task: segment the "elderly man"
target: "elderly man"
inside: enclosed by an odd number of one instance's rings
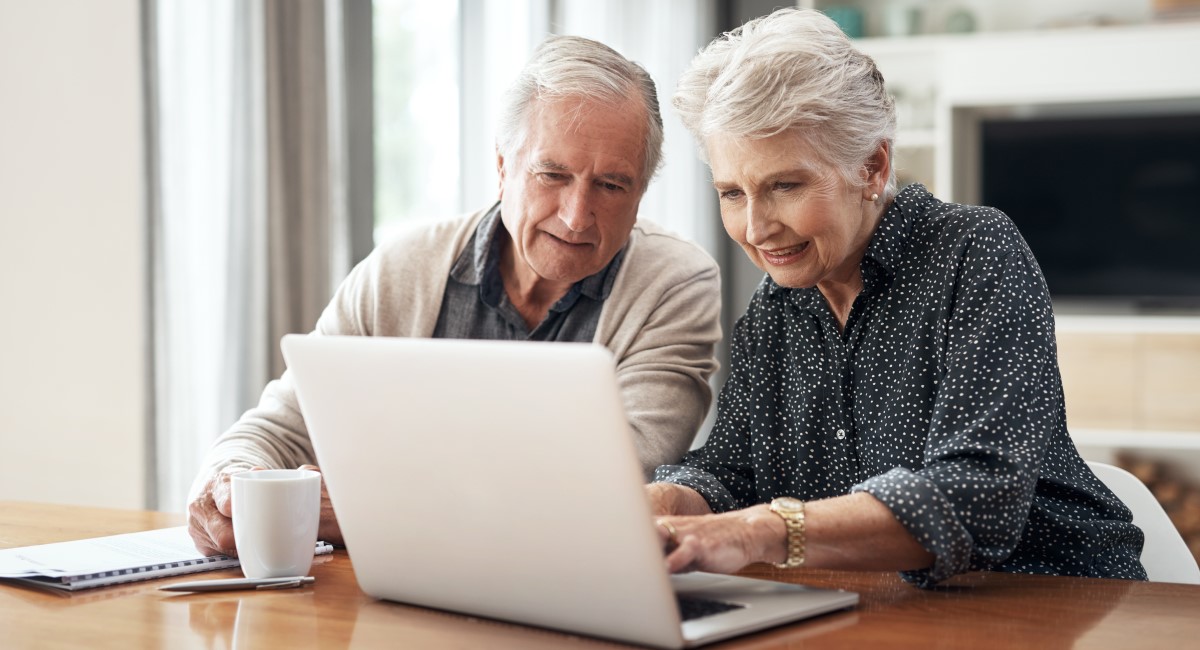
[[[576,37],[551,37],[539,47],[507,95],[498,128],[499,202],[488,210],[416,228],[380,246],[348,275],[317,323],[315,334],[597,342],[614,352],[621,393],[642,465],[648,475],[656,466],[677,461],[690,444],[712,400],[707,378],[715,371],[714,346],[719,337],[719,279],[717,265],[700,248],[637,218],[640,199],[661,161],[662,125],[654,83],[643,69],[600,43]],[[295,467],[316,462],[288,373],[266,387],[258,406],[246,412],[215,444],[193,486],[189,506],[189,530],[199,550],[235,554],[228,476],[250,467]],[[320,536],[339,543],[336,518],[324,498]]]

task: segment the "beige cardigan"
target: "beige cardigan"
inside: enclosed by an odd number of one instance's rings
[[[641,219],[632,230],[626,254],[610,294],[604,303],[594,340],[610,349],[617,360],[617,379],[639,457],[648,478],[658,465],[676,462],[689,447],[710,406],[712,396],[708,380],[718,367],[713,350],[721,335],[719,274],[717,264],[700,247]],[[430,337],[435,329],[450,268],[467,243],[486,210],[455,218],[418,224],[379,246],[348,275],[319,319],[314,334],[379,336]],[[206,479],[220,469],[256,466],[290,468],[317,461],[287,372],[265,387],[259,405],[249,410],[213,444],[192,487],[190,498],[196,498]]]

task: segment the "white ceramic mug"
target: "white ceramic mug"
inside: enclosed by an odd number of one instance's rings
[[[249,579],[307,575],[313,561],[320,514],[321,475],[316,471],[295,469],[291,470],[263,470],[240,472],[231,477],[234,536],[243,573]]]

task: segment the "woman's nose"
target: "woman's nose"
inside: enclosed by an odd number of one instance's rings
[[[746,211],[746,230],[745,234],[747,242],[752,245],[761,245],[767,242],[775,230],[775,224],[770,206],[764,201],[750,199],[747,204]]]

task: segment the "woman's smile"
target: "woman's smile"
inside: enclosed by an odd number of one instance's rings
[[[809,248],[809,241],[805,243],[787,248],[770,250],[761,248],[757,248],[762,259],[769,264],[777,266],[783,266],[792,264],[798,261]]]

